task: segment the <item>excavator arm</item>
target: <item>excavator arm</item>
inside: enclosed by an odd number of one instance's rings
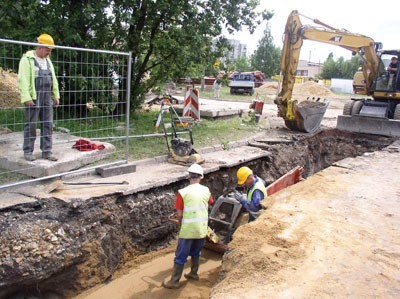
[[[286,126],[292,130],[311,132],[317,130],[326,111],[328,103],[304,102],[299,105],[296,100],[292,100],[293,89],[295,82],[295,77],[302,45],[304,40],[310,40],[335,45],[341,47],[350,51],[354,54],[359,54],[363,61],[362,66],[362,72],[365,83],[363,93],[370,95],[374,78],[378,69],[379,59],[375,42],[371,38],[361,35],[351,33],[343,29],[337,29],[321,22],[316,19],[309,19],[319,26],[303,25],[300,19],[300,14],[296,11],[292,11],[288,18],[285,29],[284,36],[282,54],[280,67],[282,84],[278,88],[279,92],[275,101],[278,107],[278,116],[284,118]]]

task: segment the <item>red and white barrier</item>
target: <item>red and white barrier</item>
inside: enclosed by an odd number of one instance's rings
[[[191,117],[195,120],[200,120],[200,115],[199,94],[197,89],[191,89],[189,85],[187,85],[186,88],[183,111],[182,113],[183,117]]]
[[[190,117],[191,115],[191,90],[190,85],[187,85],[186,88],[185,96],[184,101],[184,105],[182,115],[184,117]]]
[[[198,94],[199,94],[197,89],[192,89],[191,92],[191,112],[192,118],[194,118],[196,120],[200,120],[200,115],[199,102],[199,98]]]

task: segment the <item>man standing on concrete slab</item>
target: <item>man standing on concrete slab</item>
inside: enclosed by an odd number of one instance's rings
[[[201,185],[200,182],[203,177],[203,168],[197,164],[193,164],[188,168],[190,185],[179,190],[177,196],[175,207],[180,228],[178,243],[175,255],[173,272],[169,281],[164,281],[162,285],[166,288],[173,289],[179,288],[179,283],[183,270],[185,264],[189,255],[191,256],[191,271],[184,275],[187,279],[200,280],[197,273],[199,268],[201,251],[204,245],[208,226],[208,206],[213,204],[213,199],[208,187]]]
[[[53,108],[58,106],[60,97],[58,83],[56,77],[54,68],[49,56],[54,46],[54,40],[49,34],[41,34],[36,41],[44,46],[37,46],[35,50],[30,50],[24,54],[19,63],[18,84],[21,94],[21,102],[25,107],[25,119],[23,148],[25,161],[35,161],[36,157],[33,155],[36,132],[37,120],[40,119],[41,125],[40,147],[42,151],[42,158],[52,161],[58,161],[57,157],[53,155],[52,150]]]
[[[260,202],[267,197],[267,194],[264,181],[256,175],[253,172],[249,167],[244,166],[240,168],[237,172],[238,185],[245,186],[247,189],[247,195],[246,197],[239,192],[235,192],[234,196],[242,205],[249,213],[249,222],[253,221],[259,216],[260,212],[261,206]]]

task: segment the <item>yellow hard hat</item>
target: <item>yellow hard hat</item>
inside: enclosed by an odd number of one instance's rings
[[[239,185],[243,185],[246,181],[249,176],[253,174],[253,171],[249,168],[245,166],[238,169],[240,170],[237,171],[237,175],[238,183]]]
[[[48,48],[53,49],[55,44],[53,39],[50,35],[46,34],[41,34],[37,39],[37,41],[38,43],[46,45]]]

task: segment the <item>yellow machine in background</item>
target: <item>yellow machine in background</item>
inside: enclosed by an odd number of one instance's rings
[[[349,131],[385,135],[400,136],[400,106],[397,105],[400,99],[399,87],[399,68],[397,74],[390,79],[389,73],[386,68],[390,61],[390,56],[399,56],[400,50],[390,50],[382,51],[382,43],[375,43],[373,39],[363,35],[351,33],[346,30],[332,27],[316,19],[307,18],[318,26],[303,25],[299,16],[306,17],[293,10],[288,18],[284,35],[284,42],[280,67],[281,71],[282,83],[278,88],[278,94],[274,102],[278,105],[278,115],[284,118],[286,126],[292,130],[311,132],[317,130],[326,111],[328,103],[307,102],[299,103],[292,99],[292,95],[301,48],[304,40],[310,40],[335,45],[351,51],[361,57],[360,71],[355,74],[353,82],[354,93],[369,96],[369,98],[351,98],[346,104],[343,111],[343,115],[338,117],[337,128]]]

